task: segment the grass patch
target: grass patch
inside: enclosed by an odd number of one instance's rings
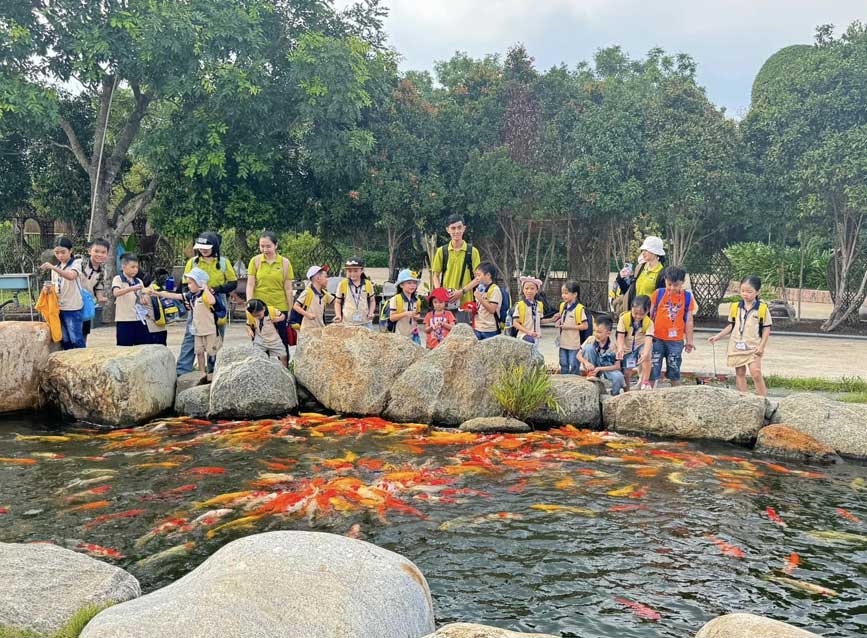
[[[504,368],[500,377],[491,390],[504,415],[523,421],[536,411],[544,406],[557,412],[563,411],[556,399],[551,380],[545,368],[541,366],[534,366],[528,367],[517,365]]]
[[[848,403],[867,404],[867,392],[857,392],[855,393],[845,394],[837,397],[837,400]]]
[[[111,606],[111,604],[103,605],[92,605],[81,609],[77,612],[56,632],[52,634],[42,634],[31,630],[9,627],[0,626],[0,638],[78,638],[83,629],[98,613]]]
[[[867,393],[867,380],[860,377],[844,377],[838,380],[817,378],[796,378],[773,375],[767,375],[765,380],[768,387],[787,389],[798,391],[810,391],[834,393],[848,393],[863,394]]]

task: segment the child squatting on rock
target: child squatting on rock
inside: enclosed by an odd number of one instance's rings
[[[278,331],[277,324],[285,320],[285,315],[274,307],[266,305],[261,299],[249,299],[246,308],[246,326],[247,332],[255,347],[262,351],[269,357],[276,356],[284,367],[288,367],[288,357],[285,345]]]
[[[727,335],[731,335],[728,348],[728,365],[735,368],[737,389],[742,392],[747,392],[746,372],[748,368],[758,395],[767,397],[767,388],[762,375],[761,364],[771,331],[772,319],[766,303],[758,298],[762,282],[758,276],[752,275],[743,279],[740,285],[740,294],[742,301],[731,303],[728,325],[716,335],[707,339],[712,345]]]

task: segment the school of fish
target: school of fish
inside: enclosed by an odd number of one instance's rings
[[[296,526],[324,528],[363,538],[367,527],[412,519],[430,527],[430,533],[452,533],[475,527],[532,523],[536,517],[592,518],[630,515],[648,511],[653,493],[698,489],[760,496],[772,504],[775,499],[764,478],[782,476],[808,480],[826,480],[825,474],[734,455],[710,455],[694,449],[690,444],[652,441],[638,437],[564,427],[543,432],[484,435],[434,429],[424,424],[396,424],[377,418],[351,418],[307,413],[287,418],[212,422],[189,418],[163,419],[141,427],[113,430],[77,429],[62,434],[16,435],[15,440],[32,448],[28,455],[0,457],[0,464],[24,473],[47,463],[69,464],[75,474],[51,496],[58,517],[74,521],[78,538],[64,544],[100,559],[124,562],[143,570],[178,561],[203,548],[213,549],[241,535]],[[795,552],[777,558],[765,579],[784,588],[823,597],[838,596],[837,590],[791,577],[800,568],[801,556]],[[858,516],[839,506],[830,510],[845,529],[803,530],[804,535],[817,542],[867,545],[867,534]],[[527,500],[521,511],[499,511],[490,485],[500,485],[511,495],[540,488],[557,490],[566,501],[581,494],[583,506]],[[695,529],[692,536],[723,557],[736,560],[759,559],[725,538],[724,529]],[[614,601],[643,620],[658,622],[663,615],[642,603],[619,595]],[[787,528],[785,507],[778,503],[754,514],[777,528]],[[382,452],[365,456],[351,449],[363,437],[375,437]],[[125,520],[151,519],[149,531],[128,538]],[[250,455],[246,467],[224,466],[219,459],[240,454]],[[120,475],[134,478],[143,489],[123,491],[115,482]],[[89,453],[72,457],[51,449],[69,443]],[[473,504],[473,515],[449,515],[451,506]],[[123,546],[112,548],[99,544],[109,531]],[[3,502],[0,522],[16,516],[16,510]],[[865,490],[863,479],[852,480],[853,493]],[[122,468],[107,466],[120,458]]]

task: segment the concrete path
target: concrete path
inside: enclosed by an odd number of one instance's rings
[[[867,340],[772,335],[764,361],[764,373],[792,377],[817,377],[831,379],[856,376],[867,377]],[[714,368],[714,349],[716,352],[716,369],[718,373],[733,373],[732,369],[726,367],[726,344],[720,342],[715,347],[705,341],[711,333],[696,333],[697,341],[697,351],[684,356],[683,371],[703,375],[713,374]],[[557,350],[554,345],[557,329],[545,328],[540,348],[549,366],[556,367],[559,362]],[[115,345],[115,328],[111,326],[96,329],[87,341],[90,346]],[[174,324],[169,326],[168,345],[177,357],[183,336],[183,325]],[[226,343],[241,343],[247,339],[243,324],[236,322],[228,327]]]

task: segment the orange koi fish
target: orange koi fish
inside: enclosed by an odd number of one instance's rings
[[[862,521],[856,516],[850,512],[843,508],[838,507],[836,510],[837,514],[843,518],[849,521],[858,524]]]
[[[94,557],[101,558],[107,558],[116,560],[123,559],[125,556],[117,550],[112,549],[93,544],[82,543],[76,548],[84,551],[88,554]]]
[[[169,469],[174,468],[179,466],[179,463],[175,462],[153,462],[149,463],[138,464],[133,467],[144,469],[152,469],[156,468],[165,469]]]
[[[18,465],[34,465],[38,463],[35,459],[25,458],[16,458],[0,457],[0,463]]]
[[[660,613],[645,605],[618,596],[614,601],[633,610],[634,614],[643,619],[655,622],[659,621],[662,618]]]
[[[95,510],[96,509],[101,509],[110,506],[110,502],[103,500],[84,504],[63,510],[63,512],[69,513],[74,512]]]
[[[185,474],[195,476],[218,475],[224,474],[226,472],[225,468],[221,467],[197,467],[186,471]]]
[[[9,508],[4,507],[0,507],[0,515],[4,514],[8,514],[10,510],[9,509]]]
[[[792,574],[794,570],[798,567],[800,562],[800,558],[798,554],[793,551],[789,556],[786,561],[783,569],[784,573],[788,574]]]
[[[528,482],[527,479],[520,479],[518,482],[508,488],[507,487],[507,491],[512,494],[517,494],[523,492],[526,487]]]
[[[783,520],[772,507],[768,506],[766,510],[768,517],[771,521],[780,526],[785,527],[786,523]]]
[[[709,534],[704,537],[717,545],[723,555],[729,556],[735,558],[741,559],[745,558],[745,554],[742,549],[734,545],[728,543],[712,535]]]
[[[630,512],[642,510],[648,510],[647,506],[643,505],[629,504],[624,504],[611,507],[607,510],[610,512]]]
[[[608,496],[616,497],[620,497],[629,496],[634,492],[637,486],[635,484],[631,484],[619,489],[613,490],[607,492]]]
[[[198,486],[194,484],[188,484],[166,490],[157,494],[149,495],[139,498],[143,501],[151,501],[168,500],[180,496],[181,494],[195,490]]]

